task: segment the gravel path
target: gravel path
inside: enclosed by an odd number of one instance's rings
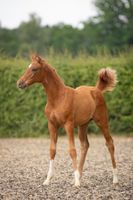
[[[29,200],[31,199],[38,200],[77,200],[132,200],[133,198],[133,138],[114,137],[116,148],[116,154],[118,165],[119,185],[115,187],[113,186],[112,181],[111,161],[103,138],[99,137],[89,136],[90,146],[89,152],[88,152],[80,188],[75,188],[73,184],[73,172],[70,158],[67,151],[67,138],[61,136],[58,141],[57,154],[55,161],[55,175],[50,185],[46,187],[42,185],[47,173],[49,161],[49,139],[0,139],[0,200]],[[76,145],[79,153],[79,143],[76,138]]]

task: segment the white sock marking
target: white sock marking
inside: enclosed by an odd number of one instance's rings
[[[117,168],[113,168],[113,182],[114,184],[118,183],[117,170]]]
[[[43,185],[48,185],[49,184],[51,177],[52,179],[53,174],[54,166],[53,167],[54,160],[50,160],[49,168],[46,180],[44,181]]]
[[[76,187],[80,186],[80,179],[79,181],[80,177],[80,174],[78,170],[77,169],[74,173],[75,177],[75,186],[78,186]]]

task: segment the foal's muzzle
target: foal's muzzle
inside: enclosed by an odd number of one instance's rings
[[[23,89],[27,87],[28,86],[25,82],[20,80],[21,81],[17,81],[17,86],[18,88]]]

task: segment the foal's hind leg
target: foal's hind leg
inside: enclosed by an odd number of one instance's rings
[[[87,125],[89,124],[84,124],[86,125],[80,126],[78,128],[78,135],[80,142],[80,156],[79,169],[80,175],[82,175],[83,167],[85,160],[86,156],[89,146],[89,144],[87,136],[87,130],[86,132],[87,128]]]
[[[77,160],[77,154],[75,146],[74,133],[74,128],[73,123],[69,121],[70,122],[67,122],[64,126],[65,129],[68,136],[69,148],[69,153],[71,157],[74,170],[75,180],[75,186],[80,186],[80,179],[79,181],[80,177],[80,174],[78,169]]]
[[[113,182],[114,184],[118,183],[117,172],[116,163],[114,153],[114,147],[113,140],[110,134],[109,129],[108,122],[108,118],[107,109],[105,103],[104,103],[98,107],[97,108],[96,110],[93,118],[96,123],[100,128],[101,129],[106,141],[106,144],[110,153],[112,162],[113,170]]]

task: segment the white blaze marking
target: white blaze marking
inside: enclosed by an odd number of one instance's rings
[[[44,181],[43,185],[48,185],[50,181],[51,177],[52,179],[53,173],[54,165],[53,167],[54,160],[50,160],[49,168],[46,180]]]
[[[117,170],[115,167],[113,170],[113,182],[114,184],[118,183]]]
[[[31,63],[28,67],[30,68],[32,65]]]

